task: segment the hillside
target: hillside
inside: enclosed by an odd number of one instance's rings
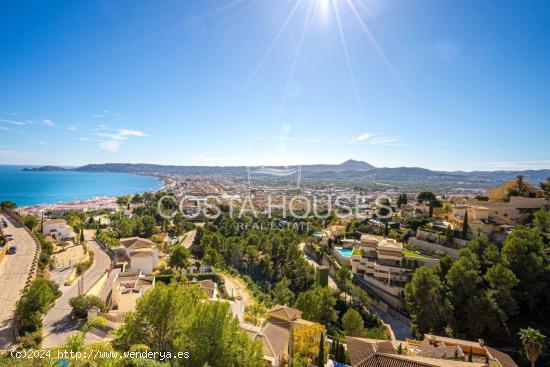
[[[305,165],[301,166],[301,174],[303,179],[315,181],[338,181],[407,184],[434,186],[442,185],[452,187],[474,188],[479,187],[493,187],[505,181],[514,179],[518,174],[522,174],[527,180],[537,184],[550,176],[550,170],[502,171],[474,171],[470,172],[456,171],[452,172],[432,170],[416,167],[377,168],[366,162],[351,159],[340,164],[325,164]],[[165,175],[227,175],[243,177],[247,177],[248,171],[247,166],[187,166],[120,163],[107,163],[103,164],[90,164],[70,170],[85,172],[113,172],[160,176]],[[24,169],[31,171],[61,171],[69,169],[52,166],[44,166],[44,167]],[[285,167],[274,167],[280,169]]]

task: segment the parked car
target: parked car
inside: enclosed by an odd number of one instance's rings
[[[15,254],[17,250],[17,247],[15,246],[10,246],[8,249],[7,254]]]

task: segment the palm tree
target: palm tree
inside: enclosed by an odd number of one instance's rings
[[[535,362],[544,347],[546,340],[546,336],[543,335],[539,330],[529,327],[526,329],[520,329],[519,336],[521,340],[525,350],[527,357],[531,363],[531,367],[535,367]]]

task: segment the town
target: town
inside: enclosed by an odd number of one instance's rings
[[[187,176],[172,176],[162,191],[54,205],[17,207],[14,202],[3,202],[0,257],[2,273],[1,347],[79,352],[135,350],[136,346],[157,352],[187,352],[180,365],[299,366],[370,366],[388,362],[416,366],[460,367],[477,366],[513,367],[525,360],[535,362],[543,344],[548,321],[537,317],[547,305],[550,223],[550,178],[536,186],[519,175],[515,180],[477,194],[400,191],[393,188],[382,191],[331,186],[325,189],[299,188],[302,204],[316,196],[323,197],[315,214],[304,203],[285,214],[280,206],[274,213],[267,209],[272,197],[292,195],[292,190],[250,190],[236,178],[204,177],[195,185]],[[360,209],[338,216],[338,206],[331,205],[337,195],[343,204],[361,203]],[[177,207],[162,199],[168,195],[179,198],[190,193],[195,199]],[[204,214],[213,208],[211,196],[218,196],[215,218]],[[170,218],[159,214],[159,205],[172,210]],[[259,209],[242,212],[248,201]],[[98,357],[93,363],[99,365],[113,359]],[[201,341],[209,335],[208,346]]]

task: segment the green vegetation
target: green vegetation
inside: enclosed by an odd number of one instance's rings
[[[37,226],[39,222],[37,218],[35,216],[29,215],[24,217],[24,222],[25,226],[32,230],[33,229]]]
[[[53,282],[42,278],[37,278],[31,282],[29,286],[25,288],[21,297],[17,302],[14,317],[15,327],[20,335],[24,335],[31,333],[39,332],[42,326],[42,318],[54,304],[56,299],[61,295],[57,285]]]
[[[296,327],[294,331],[294,346],[293,361],[292,365],[295,367],[306,367],[314,365],[315,360],[319,366],[320,361],[325,359],[325,341],[323,336],[324,332],[324,327],[315,323],[314,325],[302,326]]]
[[[307,320],[320,323],[327,326],[331,324],[338,319],[338,315],[335,309],[336,299],[334,290],[326,287],[316,287],[315,289],[300,293],[297,299],[295,306],[303,312],[302,317]]]
[[[313,267],[309,266],[298,246],[300,242],[310,234],[318,223],[312,219],[312,226],[308,229],[306,225],[293,226],[290,217],[287,222],[279,218],[268,219],[266,215],[260,218],[246,217],[238,219],[231,218],[224,210],[218,218],[205,224],[204,228],[198,228],[194,245],[192,249],[194,255],[209,265],[223,268],[236,269],[239,273],[249,276],[263,294],[257,295],[260,301],[268,305],[272,303],[275,296],[274,292],[277,284],[285,278],[290,281],[289,288],[293,295],[284,296],[284,299],[294,299],[295,294],[311,289],[315,283],[315,273]]]
[[[93,263],[94,259],[94,253],[91,251],[89,251],[88,254],[88,258],[86,261],[78,263],[76,267],[76,273],[78,276],[82,275],[85,271],[89,269]]]
[[[259,343],[251,341],[246,334],[240,328],[237,321],[233,316],[227,303],[217,302],[201,303],[199,288],[192,286],[186,286],[173,282],[167,285],[160,283],[142,297],[138,302],[135,313],[130,313],[126,319],[127,323],[118,331],[118,336],[114,343],[115,348],[122,350],[129,350],[141,345],[151,350],[162,352],[189,352],[190,358],[185,360],[186,366],[200,367],[206,364],[212,367],[237,366],[248,367],[262,367],[262,349]]]
[[[345,335],[350,336],[362,336],[364,331],[363,320],[359,312],[354,309],[350,308],[342,317],[342,322],[345,334]]]
[[[410,250],[406,250],[406,249],[402,251],[403,256],[411,258],[417,258],[426,259],[429,257],[419,254],[418,254]]]
[[[168,264],[174,268],[180,270],[185,268],[188,266],[189,262],[190,253],[184,246],[178,245],[171,250],[170,255],[168,260]]]
[[[535,367],[535,363],[539,356],[545,346],[546,341],[546,337],[538,330],[531,328],[521,329],[519,335],[521,341],[528,359],[531,363],[531,367]]]
[[[463,220],[462,235],[462,239],[467,239],[468,237],[469,226],[468,219],[468,213],[466,210],[464,216]]]
[[[104,301],[100,298],[96,296],[77,296],[69,300],[69,303],[72,308],[72,313],[77,317],[83,319],[87,317],[88,312],[91,307],[97,307],[103,312],[107,312],[108,308]]]
[[[407,205],[408,201],[406,193],[403,193],[399,195],[397,202],[397,207],[399,208],[404,205]]]
[[[502,245],[495,245],[486,238],[480,237],[469,242],[468,246],[459,250],[459,258],[455,260],[445,256],[435,269],[418,268],[405,288],[405,300],[413,322],[413,327],[417,335],[431,331],[435,333],[446,333],[456,337],[471,339],[481,338],[500,345],[509,344],[520,328],[535,325],[547,331],[550,325],[548,318],[550,296],[546,290],[550,288],[550,231],[550,211],[541,210],[535,213],[532,226],[518,228],[509,233]]]
[[[15,209],[17,206],[14,202],[10,201],[4,201],[0,203],[0,209]]]

